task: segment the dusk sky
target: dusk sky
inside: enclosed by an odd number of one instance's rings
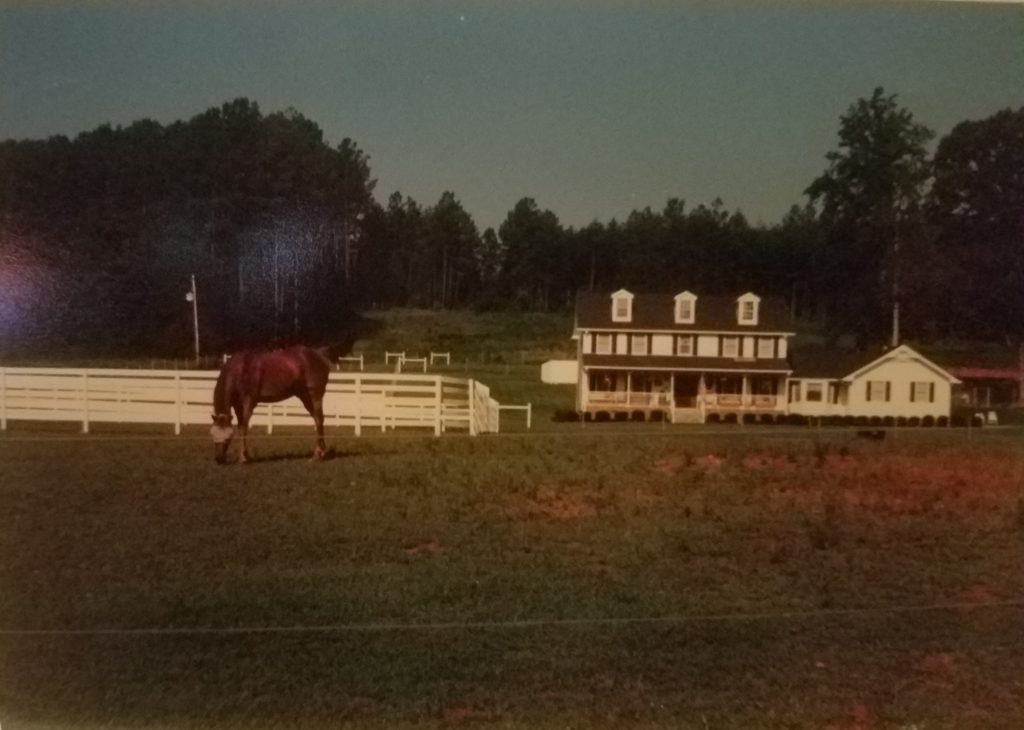
[[[24,3],[0,9],[0,139],[73,135],[105,123],[125,125],[145,117],[167,124],[241,96],[257,101],[265,113],[292,107],[319,124],[331,145],[351,136],[369,156],[379,202],[396,189],[427,206],[451,189],[482,228],[499,225],[516,201],[527,195],[574,227],[626,216],[633,208],[662,208],[669,197],[682,197],[690,208],[718,197],[754,222],[776,223],[826,165],[825,153],[836,146],[839,115],[880,84],[941,137],[958,122],[1024,105],[1024,5],[957,3],[780,3],[538,2],[210,3],[82,4]]]

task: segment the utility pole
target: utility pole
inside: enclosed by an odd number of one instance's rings
[[[198,320],[198,313],[197,290],[196,286],[195,275],[191,273],[190,277],[191,281],[191,289],[186,295],[186,300],[191,302],[193,311],[194,347],[196,364],[198,365],[200,360],[200,346]]]

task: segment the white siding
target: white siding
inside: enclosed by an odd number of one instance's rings
[[[698,357],[718,357],[718,337],[711,335],[699,335],[697,339],[697,351],[696,353]]]
[[[628,354],[628,334],[616,334],[614,352],[616,354]]]
[[[753,337],[743,337],[742,346],[742,357],[752,359],[755,357],[755,342]]]
[[[831,395],[828,380],[818,379],[799,379],[791,378],[789,388],[798,385],[800,389],[800,400],[796,402],[791,402],[789,406],[789,413],[811,416],[847,415],[847,408],[844,404],[831,404]],[[820,401],[808,401],[807,396],[811,384],[820,387],[822,396]]]
[[[779,359],[785,359],[787,356],[787,343],[788,339],[785,337],[779,337],[776,357]]]
[[[673,335],[655,334],[652,338],[652,355],[673,355]]]
[[[850,385],[848,413],[854,416],[936,416],[949,416],[951,404],[951,386],[947,380],[916,360],[909,359],[902,361],[889,360],[857,377]],[[934,383],[934,402],[912,402],[910,392],[914,381]],[[867,400],[868,381],[886,381],[890,383],[889,389],[890,397],[888,401]]]
[[[582,350],[583,354],[592,354],[592,345],[593,338],[592,333],[586,332],[581,336],[582,346]]]

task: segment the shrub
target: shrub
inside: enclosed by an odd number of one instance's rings
[[[868,425],[868,418],[865,416],[856,416],[854,418],[853,425],[860,427],[860,426],[864,426]]]
[[[869,425],[875,427],[883,426],[882,425],[883,422],[881,417],[877,416],[871,416],[869,419]]]
[[[896,425],[899,427],[903,427],[907,426],[907,418],[903,416],[898,416],[896,419]]]
[[[661,422],[665,420],[666,415],[664,411],[659,410],[655,410],[650,413],[650,421],[655,422]]]
[[[722,419],[718,412],[708,414],[706,418],[706,422],[711,423],[720,423]]]
[[[895,421],[894,417],[890,416],[886,416],[882,418],[882,425],[886,427],[892,427],[895,425]]]
[[[738,422],[738,418],[736,413],[725,413],[722,419],[724,423],[729,423],[734,424]]]
[[[913,416],[908,419],[908,425],[911,427],[918,427],[921,425],[921,421],[920,417]]]
[[[841,424],[846,427],[850,427],[854,425],[855,421],[854,417],[849,415],[845,415],[841,417]]]
[[[980,427],[984,426],[984,417],[980,414],[973,414],[970,418],[970,425],[976,427]]]
[[[937,418],[936,425],[939,427],[949,427],[949,418],[946,416],[940,416]]]
[[[766,425],[775,424],[776,420],[774,415],[766,413],[767,414],[761,414],[760,419],[760,423]]]
[[[598,411],[595,415],[595,420],[599,422],[607,422],[611,420],[611,414],[606,411]]]
[[[756,423],[757,419],[757,415],[752,413],[746,413],[742,415],[742,420],[744,424],[752,424]]]
[[[951,425],[958,428],[967,427],[967,421],[966,417],[962,414],[957,414],[952,416],[951,421]]]
[[[641,422],[646,421],[646,415],[644,411],[636,410],[631,413],[630,417],[632,421],[637,421]]]
[[[624,411],[619,411],[614,414],[615,421],[623,422],[629,420],[629,413]]]
[[[791,425],[804,426],[808,424],[808,420],[807,417],[801,414],[790,414],[787,418],[787,423]]]
[[[922,426],[927,427],[933,427],[935,424],[935,418],[930,415],[923,417],[921,422]]]

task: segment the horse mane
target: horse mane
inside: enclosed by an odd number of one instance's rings
[[[230,406],[227,395],[227,387],[228,373],[231,366],[230,360],[221,369],[215,386],[213,402],[214,415],[230,414]]]

